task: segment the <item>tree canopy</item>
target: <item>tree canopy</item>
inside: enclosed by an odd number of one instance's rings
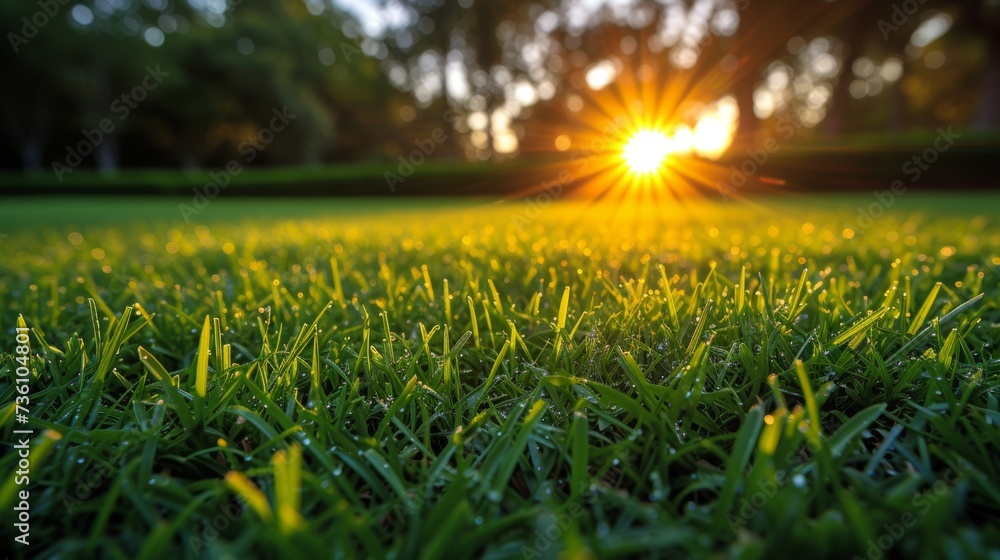
[[[252,164],[310,164],[396,156],[439,127],[453,133],[437,156],[473,160],[500,159],[559,149],[561,137],[596,127],[619,114],[667,114],[676,125],[696,133],[700,118],[713,111],[739,141],[750,142],[765,131],[791,121],[807,136],[833,137],[884,132],[901,133],[950,123],[992,131],[1000,124],[1000,9],[994,1],[956,0],[931,4],[915,2],[698,0],[369,0],[354,2],[313,0],[46,0],[3,3],[0,18],[8,44],[0,56],[9,77],[0,87],[4,148],[0,161],[5,168],[45,169],[78,155],[81,165],[110,171],[124,165],[189,168],[223,166],[237,155],[240,144],[266,127],[274,110],[287,109],[297,118]],[[164,79],[147,92],[142,80],[157,67]]]

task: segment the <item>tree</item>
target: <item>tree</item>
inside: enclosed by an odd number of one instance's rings
[[[964,0],[957,3],[961,16],[958,23],[962,28],[970,30],[982,39],[985,52],[985,68],[979,88],[979,101],[973,124],[980,130],[997,130],[1000,126],[1000,3],[987,0]]]
[[[451,116],[449,124],[463,132],[465,118],[470,113],[481,112],[491,117],[508,102],[507,85],[513,81],[531,78],[519,69],[518,57],[513,51],[510,35],[500,37],[501,29],[518,29],[527,19],[529,14],[522,3],[510,0],[470,1],[400,0],[394,4],[403,5],[409,11],[411,24],[401,30],[386,24],[384,36],[380,38],[388,52],[386,67],[389,75],[402,75],[397,84],[414,95],[418,105],[435,108],[435,114]],[[486,138],[479,153],[487,157],[492,153],[496,142],[492,118],[486,118],[484,131]],[[362,30],[366,22],[358,22]]]

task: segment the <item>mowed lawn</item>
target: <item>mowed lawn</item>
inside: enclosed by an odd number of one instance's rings
[[[172,200],[5,199],[0,204],[0,419],[5,447],[0,462],[3,548],[21,533],[13,524],[14,490],[30,489],[30,547],[10,544],[14,558],[206,558],[782,558],[997,558],[1000,550],[1000,358],[1000,195],[907,195],[869,221],[856,211],[879,201],[868,196],[625,205],[464,201],[248,200],[220,197],[187,223]],[[18,316],[30,331],[30,423],[19,424],[14,412]],[[14,429],[33,428],[30,487],[18,486]]]

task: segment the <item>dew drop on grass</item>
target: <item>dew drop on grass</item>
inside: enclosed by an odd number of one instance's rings
[[[800,474],[796,474],[792,479],[793,485],[797,488],[801,488],[805,487],[806,483],[806,479],[804,475]]]
[[[610,532],[609,526],[606,523],[602,522],[598,524],[598,535],[601,537],[607,537]]]

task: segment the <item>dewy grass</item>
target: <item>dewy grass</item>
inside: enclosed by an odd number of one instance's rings
[[[13,231],[0,247],[0,320],[9,339],[0,346],[0,418],[6,447],[0,463],[0,506],[9,517],[17,500],[14,331],[19,315],[30,330],[30,425],[34,430],[30,483],[30,546],[11,545],[15,557],[555,558],[670,557],[983,557],[1000,546],[1000,448],[998,382],[1000,228],[995,197],[947,213],[893,209],[860,236],[837,210],[792,202],[773,212],[730,204],[673,211],[552,205],[527,226],[511,220],[521,207],[477,205],[335,214],[326,220],[305,204],[304,215],[182,224],[167,203],[160,223],[135,223],[126,212],[82,228],[43,226]],[[6,549],[18,532],[8,520],[2,528]]]

